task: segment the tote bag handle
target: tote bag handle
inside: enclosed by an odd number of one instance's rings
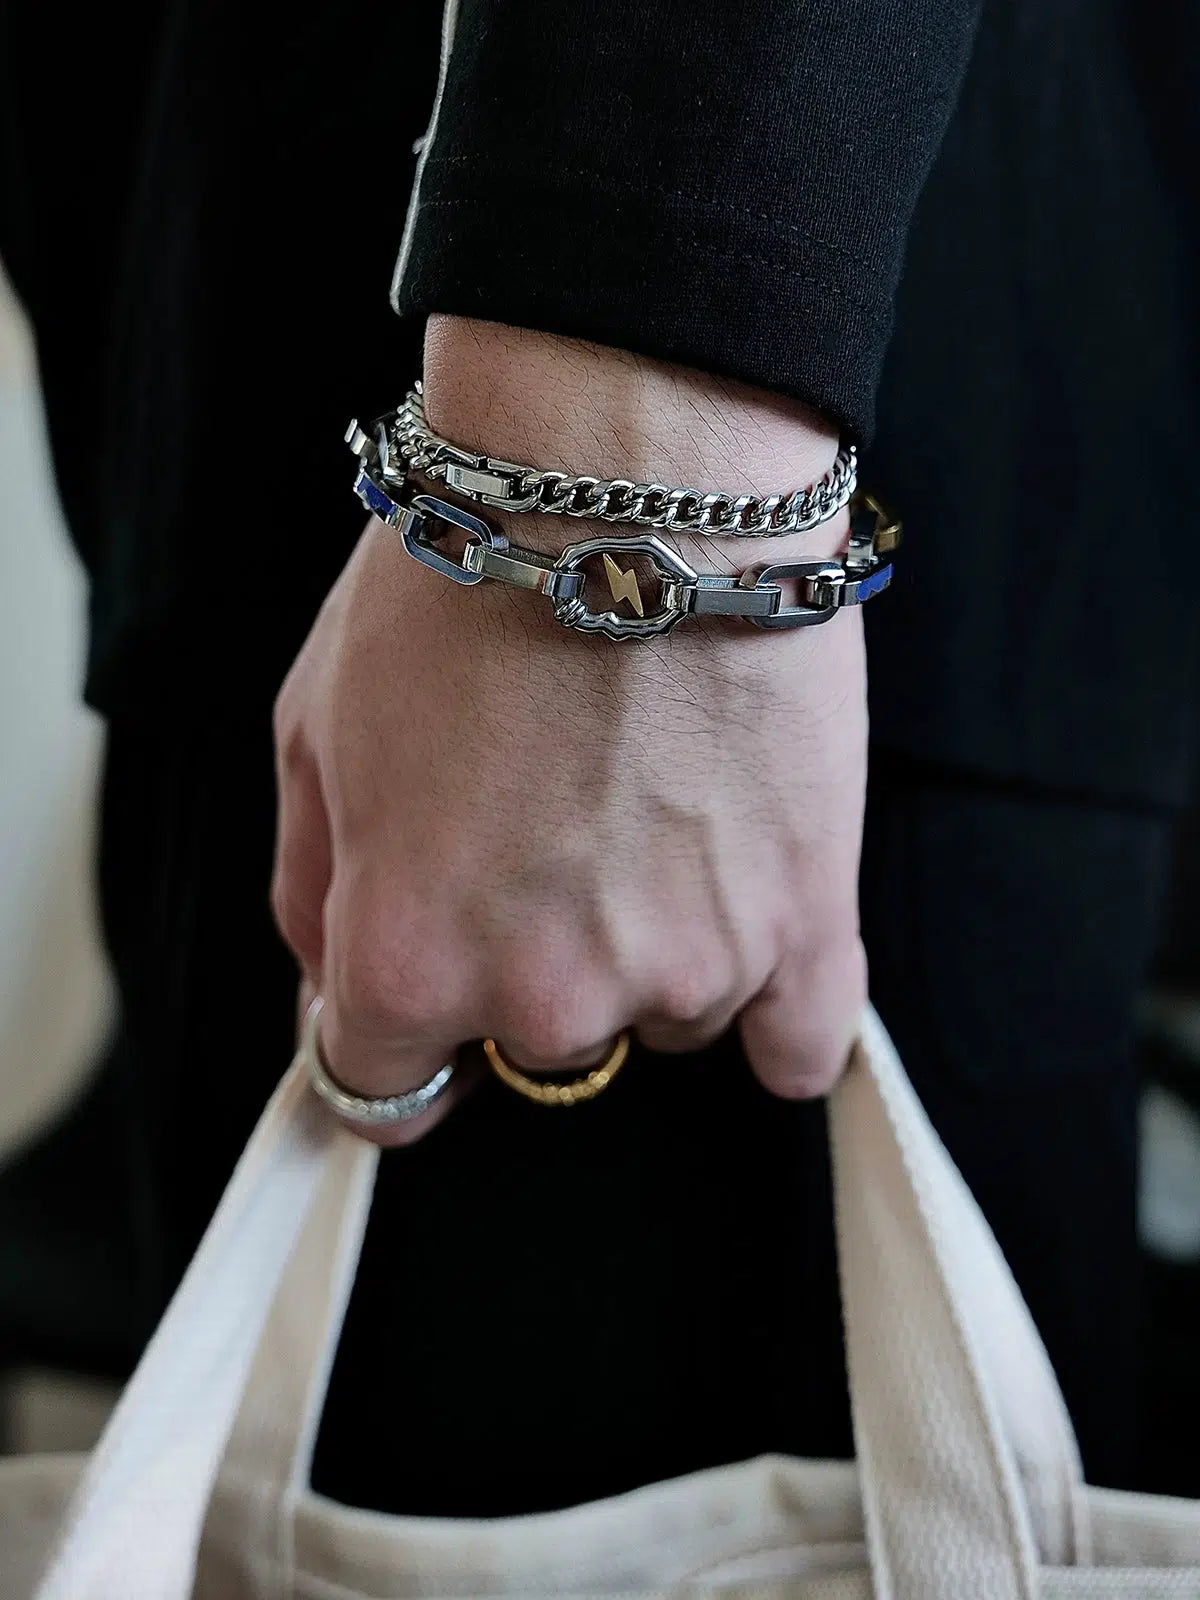
[[[239,1407],[267,1398],[265,1387],[252,1394],[247,1381],[288,1260],[307,1268],[303,1285],[292,1271],[289,1291],[301,1290],[312,1317],[299,1359],[311,1368],[320,1346],[336,1340],[339,1315],[327,1298],[357,1255],[356,1229],[367,1216],[377,1151],[344,1131],[314,1099],[302,1061],[296,1059],[270,1101],[240,1160],[195,1256],[112,1416],[68,1508],[57,1550],[35,1600],[187,1600],[193,1589],[197,1551],[208,1503]],[[312,1260],[331,1227],[344,1243],[324,1264]]]
[[[1038,1561],[1066,1565],[1087,1560],[1080,1467],[1065,1408],[1033,1324],[986,1224],[926,1118],[879,1021],[868,1012],[853,1060],[831,1098],[831,1131],[850,1383],[873,1583],[879,1600],[1034,1600]],[[188,1600],[207,1503],[224,1458],[241,1485],[255,1485],[263,1544],[286,1558],[295,1501],[307,1484],[316,1429],[369,1207],[377,1152],[332,1123],[307,1089],[303,1061],[296,1059],[253,1135],[192,1265],[127,1389],[77,1490],[56,1556],[35,1600]]]
[[[1040,1337],[998,1246],[972,1195],[934,1131],[876,1014],[865,1013],[856,1058],[831,1096],[830,1115],[839,1260],[856,1449],[876,1600],[947,1600],[967,1595],[997,1600],[1034,1600],[1038,1564],[1087,1565],[1091,1555],[1081,1465],[1068,1414]]]

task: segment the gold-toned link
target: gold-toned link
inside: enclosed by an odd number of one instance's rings
[[[586,1102],[596,1097],[608,1086],[624,1064],[629,1051],[630,1037],[628,1030],[624,1030],[617,1036],[606,1059],[585,1075],[567,1084],[557,1084],[541,1081],[518,1070],[503,1055],[496,1041],[490,1038],[483,1040],[484,1053],[493,1071],[511,1089],[537,1104],[552,1106],[568,1106]]]
[[[861,489],[856,492],[851,503],[853,508],[859,504],[873,513],[876,519],[874,545],[874,552],[880,556],[893,553],[901,544],[903,525],[899,518],[876,497],[868,491]]]
[[[608,553],[604,551],[603,559],[610,589],[614,600],[619,603],[623,599],[628,601],[638,617],[644,617],[644,606],[636,573],[633,567],[624,573]]]

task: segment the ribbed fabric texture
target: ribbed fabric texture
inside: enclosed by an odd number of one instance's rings
[[[640,0],[461,0],[436,133],[427,156],[412,242],[396,303],[401,314],[455,313],[597,340],[786,392],[818,406],[863,441],[871,435],[875,395],[911,213],[955,100],[977,21],[978,0],[669,0],[649,7]]]

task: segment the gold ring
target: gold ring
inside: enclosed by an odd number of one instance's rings
[[[565,1084],[556,1084],[533,1078],[515,1068],[503,1055],[496,1041],[490,1038],[483,1040],[484,1053],[493,1071],[508,1087],[537,1104],[552,1106],[568,1106],[585,1102],[594,1098],[605,1090],[619,1071],[627,1058],[630,1042],[629,1030],[623,1030],[618,1034],[606,1059],[584,1076]]]

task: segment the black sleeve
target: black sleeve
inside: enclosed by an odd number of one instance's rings
[[[457,0],[450,0],[443,81],[397,272],[395,306],[403,316],[447,312],[595,340],[789,393],[814,404],[863,441],[868,438],[910,216],[956,97],[973,36],[980,0]]]

